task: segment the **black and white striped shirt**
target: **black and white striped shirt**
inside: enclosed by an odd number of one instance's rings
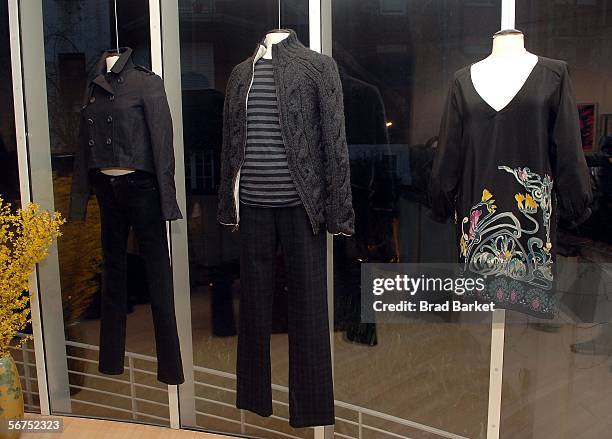
[[[253,82],[248,96],[247,107],[247,142],[244,162],[241,169],[240,184],[240,201],[246,205],[260,207],[283,207],[300,205],[301,201],[288,167],[286,152],[281,132],[276,91],[271,60],[261,58],[255,65]]]

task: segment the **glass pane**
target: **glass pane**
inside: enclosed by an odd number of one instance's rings
[[[610,298],[612,247],[610,223],[612,212],[610,192],[612,129],[612,57],[612,5],[602,0],[570,2],[539,2],[517,1],[516,27],[524,32],[528,50],[538,55],[567,61],[579,109],[583,146],[591,173],[594,193],[593,213],[587,222],[572,230],[561,227],[557,234],[557,271],[559,314],[553,321],[529,319],[513,313],[508,314],[504,360],[501,438],[572,438],[591,439],[609,437],[612,426],[609,414],[612,408],[610,356],[612,352],[612,338]]]
[[[275,417],[265,418],[235,408],[237,331],[239,319],[240,277],[240,235],[218,224],[216,219],[219,183],[223,104],[229,74],[236,65],[251,56],[266,31],[284,26],[296,28],[302,38],[308,27],[306,1],[281,2],[282,16],[288,20],[279,24],[278,0],[240,0],[225,2],[179,0],[183,117],[187,203],[186,215],[188,226],[194,361],[196,421],[192,427],[253,437],[281,438],[288,434],[292,437],[312,437],[312,430],[301,431],[290,428],[288,422],[288,361],[286,304],[283,300],[284,283],[279,272],[275,296],[277,300],[272,318],[274,330],[271,342],[272,378]]]
[[[0,9],[0,59],[5,60],[0,67],[0,105],[3,110],[0,114],[0,195],[6,202],[11,203],[15,208],[20,206],[20,197],[15,126],[13,98],[10,44],[8,8],[8,4],[1,4]]]
[[[309,18],[308,16],[309,0],[280,0],[281,18],[281,27],[295,30],[300,40],[305,46],[309,46]]]
[[[122,375],[111,376],[98,373],[101,271],[100,212],[95,196],[90,198],[86,222],[70,221],[63,228],[63,235],[58,242],[60,274],[72,411],[76,415],[132,420],[168,425],[169,421],[167,386],[156,380],[155,340],[149,303],[142,260],[132,236],[128,245],[127,301],[128,313],[127,321],[125,370]],[[96,65],[103,51],[116,48],[114,1],[85,1],[73,2],[44,0],[43,5],[44,37],[54,197],[56,208],[67,217],[70,197],[74,155],[77,148],[80,114],[88,79],[93,79]],[[117,6],[119,45],[132,47],[134,63],[151,68],[148,0],[118,0]]]
[[[15,209],[21,206],[18,169],[13,94],[9,25],[8,6],[7,2],[1,2],[0,7],[0,57],[4,62],[0,63],[0,106],[3,110],[0,114],[0,196],[5,202],[10,203]],[[10,352],[17,364],[22,386],[26,412],[40,412],[36,374],[35,356],[33,342],[30,340],[19,349],[14,349]],[[29,324],[25,329],[24,334],[31,334],[31,327]]]
[[[401,323],[360,323],[360,266],[362,262],[452,262],[458,260],[454,224],[441,225],[432,221],[427,201],[427,186],[445,98],[453,73],[461,67],[487,56],[491,49],[491,36],[498,29],[501,1],[460,2],[368,0],[336,0],[332,4],[333,58],[338,62],[344,93],[346,129],[351,163],[351,182],[356,221],[356,235],[351,238],[334,237],[334,347],[336,414],[336,432],[352,438],[391,438],[383,430],[398,435],[417,438],[441,437],[431,432],[431,427],[464,437],[480,437],[486,429],[491,334],[490,315],[469,323],[461,316],[449,312],[412,314]]]

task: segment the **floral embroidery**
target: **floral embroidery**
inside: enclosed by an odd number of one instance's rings
[[[482,193],[481,201],[471,208],[469,215],[463,219],[461,226],[460,254],[464,259],[464,270],[488,277],[506,277],[510,280],[524,282],[529,286],[524,288],[518,283],[511,286],[501,284],[487,293],[488,298],[496,301],[525,306],[533,311],[542,312],[553,308],[544,298],[545,291],[552,288],[553,277],[550,235],[552,180],[548,175],[540,176],[526,167],[514,168],[499,166],[499,170],[512,174],[525,191],[514,195],[520,215],[510,211],[497,212],[494,195],[489,189],[485,188]],[[541,239],[541,226],[545,234],[545,240]]]
[[[480,300],[485,301],[492,301],[505,307],[518,308],[539,315],[543,314],[548,315],[554,315],[556,311],[555,301],[551,295],[545,293],[542,289],[529,287],[518,281],[502,277],[495,279],[488,283],[484,290],[475,292],[476,297]],[[474,296],[474,292],[467,292],[467,296]]]

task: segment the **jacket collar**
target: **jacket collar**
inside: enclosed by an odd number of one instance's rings
[[[91,81],[91,83],[98,85],[113,95],[114,90],[107,78],[107,73],[117,75],[134,67],[134,64],[132,58],[132,49],[128,47],[122,47],[119,52],[120,54],[119,58],[115,63],[109,72],[107,72],[106,63],[106,58],[110,56],[116,56],[117,52],[115,50],[103,52],[97,64],[94,72],[95,76]]]
[[[296,32],[292,29],[274,29],[265,33],[256,48],[251,58],[255,62],[265,54],[266,47],[264,44],[266,35],[272,32],[285,32],[289,34],[287,38],[277,43],[272,45],[272,59],[273,63],[285,64],[297,56],[297,52],[308,49],[299,41]]]

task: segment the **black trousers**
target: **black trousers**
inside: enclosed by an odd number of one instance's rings
[[[277,246],[280,242],[287,270],[288,295],[289,379],[289,401],[290,423],[292,427],[304,427],[334,424],[334,404],[330,348],[326,280],[326,233],[313,234],[306,212],[302,206],[282,208],[252,208],[242,204],[240,225],[241,245],[241,287],[239,333],[237,357],[237,407],[249,410],[263,416],[269,416],[273,413],[272,404],[270,354],[270,342],[276,257]]]
[[[129,229],[133,228],[144,262],[153,318],[158,363],[157,380],[169,384],[181,384],[184,380],[174,306],[173,285],[165,223],[162,216],[156,177],[148,173],[138,171],[123,176],[113,177],[96,172],[92,176],[94,189],[100,208],[103,259],[99,371],[108,374],[122,374],[124,368],[127,296],[126,298],[127,244]]]

